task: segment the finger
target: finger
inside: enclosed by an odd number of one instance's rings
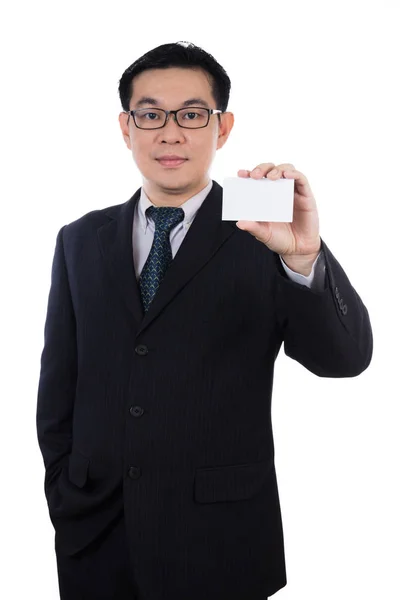
[[[295,187],[299,195],[310,198],[314,198],[313,193],[310,186],[308,181],[304,174],[294,169],[295,170],[290,170],[284,171],[284,177],[287,179],[295,179]]]
[[[293,170],[295,166],[290,163],[284,163],[276,166],[273,169],[269,171],[267,175],[268,179],[278,179],[282,177],[285,170]]]
[[[285,169],[283,172],[285,178],[289,178],[297,180],[296,181],[297,187],[301,187],[301,186],[305,187],[309,186],[308,180],[307,179],[304,174],[299,171],[295,169]]]
[[[285,169],[294,170],[294,165],[290,163],[283,163],[277,166],[273,163],[261,163],[252,170],[245,170],[243,169],[238,171],[238,175],[242,177],[251,177],[257,179],[261,178],[268,175],[270,179],[271,178],[277,179],[281,177]]]
[[[275,164],[273,163],[262,163],[258,165],[251,171],[250,172],[250,177],[254,178],[255,179],[259,179],[267,175],[268,172],[272,170],[275,166]]]
[[[294,165],[290,163],[283,163],[279,165],[275,165],[274,163],[262,163],[256,166],[250,173],[250,177],[257,179],[259,179],[264,176],[270,179],[277,179],[281,177],[285,169],[294,169]]]

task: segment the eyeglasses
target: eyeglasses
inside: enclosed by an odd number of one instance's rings
[[[122,111],[128,114],[128,123],[129,117],[132,114],[136,127],[143,129],[156,129],[164,127],[170,114],[173,114],[175,121],[180,127],[194,129],[206,127],[209,123],[210,115],[217,114],[225,112],[217,109],[208,109],[200,107],[189,107],[170,111],[159,108],[150,109],[148,108],[126,111]]]

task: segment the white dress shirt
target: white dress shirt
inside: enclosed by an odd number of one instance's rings
[[[133,225],[132,238],[133,254],[136,277],[138,278],[149,254],[153,241],[155,229],[155,225],[152,219],[146,216],[145,212],[147,208],[154,205],[147,196],[142,187],[140,198],[136,206]],[[213,183],[211,179],[209,183],[198,193],[190,198],[180,206],[184,211],[185,215],[184,220],[174,227],[170,233],[170,240],[172,253],[172,257],[174,258],[184,238],[202,203],[211,190]],[[315,290],[321,291],[324,289],[325,273],[325,264],[324,255],[321,250],[313,264],[311,273],[307,276],[292,271],[285,263],[280,255],[280,259],[284,269],[288,276],[291,280]]]

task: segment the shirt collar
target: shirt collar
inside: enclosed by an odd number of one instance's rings
[[[213,184],[212,178],[209,183],[199,192],[186,201],[179,207],[183,209],[185,214],[183,222],[183,227],[187,231],[195,217],[199,208],[211,189]],[[149,223],[154,228],[154,221],[148,217],[145,212],[148,207],[154,206],[147,196],[142,186],[140,197],[138,204],[138,209],[139,225],[145,234]]]

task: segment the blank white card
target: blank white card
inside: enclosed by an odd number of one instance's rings
[[[285,179],[271,180],[264,178],[256,180],[251,178],[235,177],[228,177],[223,180],[222,220],[234,220],[277,222],[293,222],[294,189],[294,179]]]

